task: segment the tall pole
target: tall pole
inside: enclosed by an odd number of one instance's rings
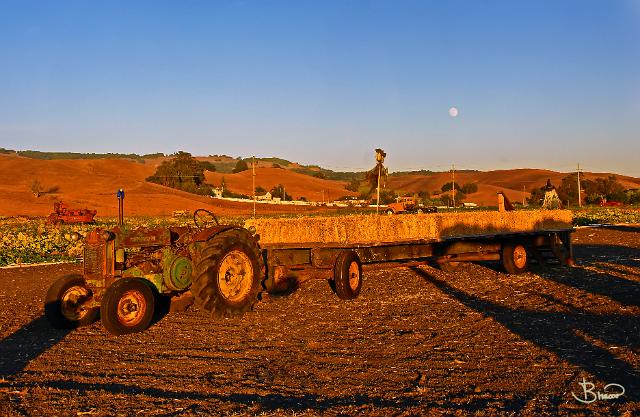
[[[252,179],[253,199],[253,217],[257,216],[256,215],[256,192],[255,179],[256,175],[255,168],[255,156],[253,156],[252,159]]]
[[[580,167],[578,162],[577,169],[577,176],[578,194],[578,204],[580,208],[581,206],[581,193],[580,174]]]
[[[380,195],[380,183],[381,171],[381,167],[379,166],[377,166],[378,170],[377,187],[377,199],[376,212],[378,215],[379,211]]]
[[[453,208],[455,208],[455,165],[452,164],[452,194]]]

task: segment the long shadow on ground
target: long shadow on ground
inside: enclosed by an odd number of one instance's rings
[[[606,350],[595,345],[578,334],[580,333],[633,349],[640,345],[640,321],[634,316],[593,314],[582,311],[573,311],[568,313],[548,312],[508,308],[482,299],[453,287],[444,281],[419,268],[412,268],[416,273],[447,295],[455,299],[467,307],[495,320],[520,337],[554,353],[562,359],[597,377],[603,384],[614,383],[623,385],[627,391],[623,399],[637,401],[640,397],[638,390],[640,386],[640,372],[632,365],[614,356]]]
[[[12,334],[0,341],[0,378],[5,378],[13,376],[25,369],[29,362],[30,362],[54,346],[66,337],[70,330],[60,330],[52,328],[47,319],[43,315],[33,320]]]

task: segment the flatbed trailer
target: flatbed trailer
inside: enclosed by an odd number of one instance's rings
[[[574,266],[571,236],[572,228],[524,232],[513,232],[460,236],[437,239],[415,239],[403,241],[374,243],[336,244],[311,243],[307,244],[267,244],[262,247],[262,254],[266,270],[265,288],[269,291],[286,291],[289,286],[313,279],[329,279],[339,298],[350,299],[358,296],[362,283],[362,276],[367,271],[432,264],[447,272],[452,272],[463,262],[496,261],[501,263],[508,274],[519,274],[527,272],[531,258],[544,265],[548,259],[556,258],[563,265]]]

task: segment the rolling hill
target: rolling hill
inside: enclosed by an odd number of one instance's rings
[[[202,207],[224,215],[249,215],[252,211],[252,204],[227,201],[195,195],[150,183],[145,181],[165,158],[151,158],[140,162],[124,159],[73,159],[55,160],[34,159],[12,154],[0,154],[0,216],[45,216],[51,212],[54,201],[62,200],[73,207],[98,209],[98,216],[117,216],[116,192],[120,187],[126,190],[125,215],[168,215],[174,210],[192,210]],[[543,186],[549,177],[556,186],[568,174],[539,169],[516,169],[482,172],[456,172],[456,183],[477,183],[478,192],[468,195],[466,201],[494,205],[497,191],[504,191],[512,201],[518,201],[533,188]],[[293,163],[282,168],[274,168],[272,160],[261,161],[256,170],[256,185],[267,190],[278,184],[284,184],[287,193],[296,198],[304,197],[312,201],[330,201],[343,196],[356,194],[345,189],[346,182],[318,178],[293,171],[301,165]],[[386,186],[400,193],[434,192],[451,179],[451,173],[446,172],[421,175],[403,175],[389,177]],[[219,187],[223,180],[227,188],[233,192],[250,195],[252,187],[252,171],[248,170],[240,173],[205,172],[208,183]],[[258,213],[270,213],[315,210],[308,207],[261,205]],[[640,179],[626,176],[617,175],[618,180],[627,188],[640,188]],[[31,186],[37,179],[44,193],[38,199],[31,191]],[[607,173],[585,173],[584,178],[591,179],[612,175]],[[200,159],[221,162],[220,157],[201,157]],[[232,157],[224,161],[230,163]]]

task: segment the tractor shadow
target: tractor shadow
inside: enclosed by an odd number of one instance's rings
[[[511,308],[488,301],[454,287],[425,270],[418,268],[411,268],[415,273],[447,295],[467,307],[476,311],[486,317],[491,318],[521,338],[529,341],[594,376],[604,383],[618,383],[626,388],[625,400],[636,401],[640,399],[640,372],[631,364],[616,357],[606,350],[589,341],[594,338],[619,346],[624,346],[634,351],[640,346],[640,322],[627,315],[605,314],[595,314],[573,309],[569,312],[551,312]]]
[[[35,359],[63,340],[73,329],[54,329],[43,315],[33,320],[5,338],[0,341],[0,379],[13,377],[23,371],[31,361]]]

